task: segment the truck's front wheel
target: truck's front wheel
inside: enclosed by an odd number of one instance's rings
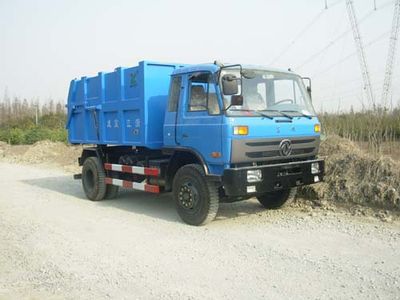
[[[297,190],[297,188],[290,188],[292,189],[288,189],[277,191],[266,193],[257,197],[258,200],[265,208],[270,209],[277,209],[291,202],[294,198],[296,194]]]
[[[102,200],[105,196],[107,187],[105,183],[105,172],[100,161],[97,157],[89,157],[84,161],[82,169],[82,183],[84,191],[88,199],[93,201],[97,201]]]
[[[219,199],[217,185],[213,182],[207,182],[204,171],[200,165],[194,164],[189,165],[186,165],[179,169],[175,176],[173,183],[173,194],[176,205],[177,211],[182,220],[188,224],[193,225],[203,225],[213,220],[217,213],[219,205]]]

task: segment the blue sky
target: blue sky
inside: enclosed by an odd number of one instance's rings
[[[9,95],[44,101],[50,98],[65,101],[67,95],[69,82],[72,78],[95,74],[99,71],[110,71],[119,66],[134,66],[141,60],[167,61],[186,63],[212,62],[216,59],[226,62],[247,63],[292,69],[304,76],[310,76],[313,80],[314,101],[317,111],[347,110],[352,106],[360,108],[363,101],[361,74],[354,43],[344,1],[328,0],[328,10],[324,10],[326,0],[293,0],[201,1],[157,0],[139,1],[117,0],[113,1],[97,0],[78,1],[68,0],[0,0],[0,95],[7,89]],[[374,11],[374,0],[354,0],[357,15],[360,20],[365,16],[359,27],[364,41],[373,88],[378,100],[381,94],[394,5],[394,1],[376,0],[378,9]],[[400,61],[396,58],[393,83],[393,103],[397,104],[400,97],[400,76],[398,68]],[[341,39],[335,39],[347,30]]]

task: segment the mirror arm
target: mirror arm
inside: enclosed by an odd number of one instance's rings
[[[302,77],[302,80],[306,80],[309,82],[309,86],[310,92],[312,87],[311,78],[309,77]]]
[[[228,107],[227,107],[221,110],[224,112],[226,112],[232,105],[233,104],[229,104]]]

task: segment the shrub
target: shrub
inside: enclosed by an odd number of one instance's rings
[[[26,144],[32,144],[38,141],[48,139],[48,137],[50,133],[49,129],[38,127],[34,127],[26,132],[25,141]]]
[[[32,144],[42,140],[47,140],[63,142],[67,143],[67,132],[64,127],[66,118],[65,114],[48,114],[39,118],[39,126],[35,125],[33,120],[30,116],[19,120],[13,120],[5,124],[0,127],[0,140],[12,144]]]
[[[25,134],[23,130],[19,128],[13,128],[9,130],[8,141],[10,144],[24,144],[25,138]]]

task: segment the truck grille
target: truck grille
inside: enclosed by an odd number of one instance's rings
[[[251,162],[271,160],[283,160],[281,159],[290,160],[304,157],[308,157],[316,155],[318,151],[320,141],[320,137],[298,137],[294,138],[283,138],[265,139],[239,140],[232,140],[232,150],[231,163]],[[291,153],[286,156],[282,155],[280,148],[280,145],[283,140],[289,140],[291,144]]]

